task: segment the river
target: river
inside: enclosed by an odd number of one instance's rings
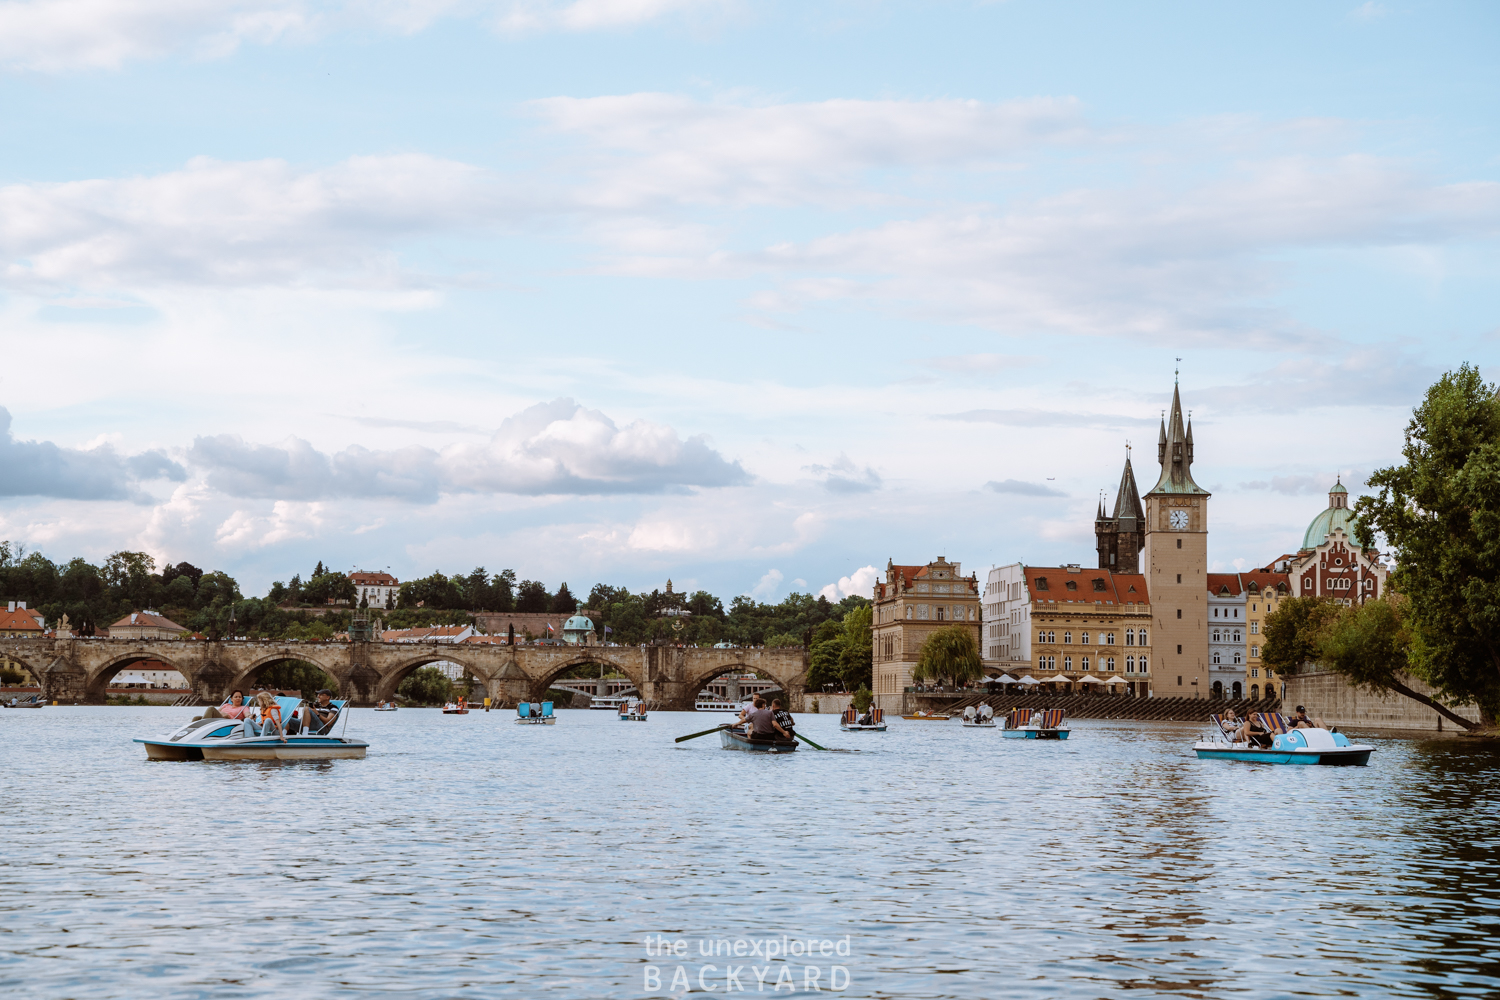
[[[610,713],[563,711],[556,727],[513,726],[513,712],[446,717],[434,710],[354,711],[349,729],[372,743],[367,760],[320,763],[150,763],[132,737],[163,732],[192,713],[168,708],[53,707],[0,713],[5,781],[0,797],[0,993],[51,998],[419,997],[633,998],[706,991],[791,996],[842,985],[841,996],[907,998],[1500,997],[1500,747],[1466,739],[1369,738],[1378,748],[1368,768],[1284,767],[1195,760],[1189,746],[1203,725],[1082,720],[1066,743],[1002,740],[997,732],[895,719],[888,734],[841,734],[834,716],[801,716],[802,731],[824,745],[862,751],[765,756],[721,751],[715,737],[673,744],[724,716],[657,713],[645,724],[618,723]]]

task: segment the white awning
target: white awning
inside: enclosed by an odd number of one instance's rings
[[[1112,676],[1102,683],[1111,684],[1127,684],[1131,682],[1119,676]]]
[[[1026,675],[1016,682],[1023,685],[1032,686],[1043,683],[1030,675]]]
[[[1090,674],[1086,674],[1079,679],[1079,683],[1085,683],[1102,684],[1106,682]]]

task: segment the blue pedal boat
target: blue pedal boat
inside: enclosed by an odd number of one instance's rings
[[[1196,743],[1194,749],[1199,759],[1216,759],[1278,764],[1338,766],[1366,766],[1375,747],[1364,744],[1354,744],[1344,734],[1319,728],[1292,729],[1285,718],[1276,713],[1256,713],[1251,717],[1262,725],[1269,745],[1232,740],[1220,715],[1209,716],[1214,728],[1214,738]]]
[[[531,725],[555,725],[557,720],[553,712],[553,702],[547,701],[538,703],[520,702],[517,707],[518,718],[514,720],[516,724]]]
[[[1065,710],[1059,709],[1036,711],[1028,709],[1014,709],[1007,715],[1002,732],[1002,737],[1014,739],[1066,740],[1071,730],[1064,726]]]
[[[359,739],[330,734],[324,735],[302,734],[287,736],[247,736],[242,720],[201,717],[164,736],[152,738],[136,738],[134,742],[145,745],[148,760],[197,761],[363,759],[369,744]],[[284,719],[288,719],[301,703],[299,698],[276,697]],[[347,701],[332,701],[342,717],[334,723],[339,725],[347,708]]]

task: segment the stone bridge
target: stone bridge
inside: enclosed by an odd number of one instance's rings
[[[647,702],[661,710],[692,710],[697,693],[712,679],[728,672],[755,672],[776,682],[789,696],[791,711],[802,711],[807,658],[805,649],[709,649],[662,646],[515,646],[479,644],[259,641],[141,640],[100,638],[43,639],[0,637],[0,650],[24,666],[38,679],[48,701],[103,703],[110,680],[124,668],[144,660],[157,660],[182,673],[199,697],[214,703],[236,688],[249,690],[262,669],[281,662],[299,661],[315,665],[335,679],[341,694],[362,705],[393,698],[398,685],[412,671],[441,660],[459,664],[480,681],[496,704],[510,706],[521,700],[540,700],[559,674],[572,667],[613,670],[629,678]]]

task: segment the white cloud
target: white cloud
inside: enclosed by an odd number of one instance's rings
[[[776,597],[784,580],[784,575],[780,570],[773,568],[767,571],[749,592],[750,596],[758,598],[764,601],[770,601]]]
[[[229,549],[262,548],[289,541],[317,537],[326,525],[325,508],[323,503],[300,503],[277,500],[269,516],[259,516],[237,509],[216,529],[216,540],[221,547]]]
[[[5,407],[0,407],[0,497],[30,496],[88,500],[126,499],[143,500],[149,499],[139,489],[138,482],[161,479],[181,481],[186,477],[185,469],[160,450],[148,450],[132,456],[121,455],[106,439],[98,439],[85,449],[62,448],[52,442],[17,440],[11,430],[11,415]]]
[[[518,31],[551,29],[555,30],[588,31],[628,27],[672,15],[723,9],[731,5],[730,0],[518,0],[503,6],[498,22],[504,28]]]
[[[834,493],[857,493],[870,492],[880,489],[882,482],[881,476],[870,466],[859,467],[844,454],[840,454],[836,460],[829,465],[816,464],[805,467],[805,471],[809,471],[820,478],[825,488]]]
[[[418,445],[390,451],[374,451],[356,445],[330,455],[295,437],[276,445],[255,445],[231,434],[196,438],[187,455],[213,489],[234,497],[311,500],[329,498],[387,498],[432,503],[440,494],[457,492],[528,495],[661,493],[700,487],[741,485],[750,479],[738,462],[728,462],[699,435],[682,440],[672,428],[642,420],[621,427],[602,412],[587,409],[567,398],[534,405],[506,419],[486,444],[456,444],[440,452]],[[642,547],[672,547],[642,542]]]
[[[840,100],[759,106],[703,102],[671,94],[642,93],[588,98],[555,97],[537,101],[534,106],[556,130],[586,137],[596,148],[609,151],[586,197],[616,209],[679,203],[787,204],[869,197],[848,185],[850,180],[875,169],[925,167],[951,168],[990,162],[1039,144],[1082,140],[1092,134],[1083,124],[1077,102],[1068,98],[1037,98],[998,103],[965,100],[901,101]]]
[[[848,576],[841,577],[836,584],[828,584],[819,591],[819,595],[834,603],[845,597],[856,595],[866,597],[871,594],[879,574],[874,565],[866,565]]]
[[[183,286],[206,287],[411,287],[416,282],[395,256],[392,244],[406,238],[494,223],[507,212],[507,200],[490,174],[468,165],[417,154],[353,158],[329,168],[301,171],[280,160],[229,162],[197,157],[179,171],[146,177],[0,187],[0,281],[15,289],[48,289]]]
[[[984,488],[992,492],[1025,496],[1044,497],[1062,497],[1068,495],[1064,492],[1047,486],[1043,484],[1020,481],[1013,479],[1008,479],[1001,481],[989,481],[984,484]]]

